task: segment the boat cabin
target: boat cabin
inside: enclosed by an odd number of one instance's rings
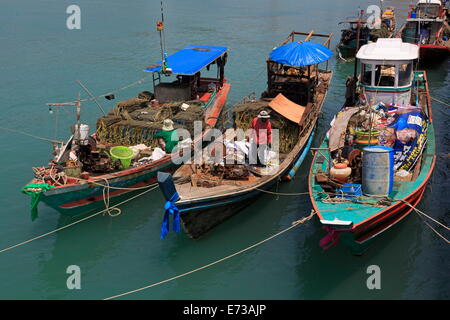
[[[304,106],[314,102],[315,91],[319,83],[322,72],[319,68],[319,61],[315,62],[314,57],[306,55],[299,64],[295,64],[283,59],[275,61],[271,55],[267,60],[267,72],[268,76],[267,85],[267,89],[263,94],[263,98],[275,98],[278,94],[282,94],[291,101],[297,104]],[[285,52],[291,55],[295,50],[295,45],[298,44],[306,46],[310,44],[309,40],[311,36],[323,37],[327,39],[323,45],[329,48],[331,40],[331,35],[314,34],[312,30],[310,33],[300,32],[292,32],[289,37],[285,40],[279,48],[285,45],[294,45]],[[306,36],[305,40],[296,42],[295,36]],[[328,58],[324,60],[326,64],[325,70],[328,71]],[[320,60],[320,54],[316,57]]]
[[[439,17],[441,13],[441,8],[442,4],[440,0],[419,0],[417,3],[416,7],[410,12],[409,18],[411,18],[434,19]]]
[[[440,0],[420,0],[415,7],[412,7],[408,15],[407,21],[401,31],[401,37],[404,42],[413,43],[423,45],[434,44],[436,40],[440,39],[442,36],[442,24],[444,20],[444,13]]]
[[[144,71],[151,72],[153,77],[154,97],[158,104],[163,104],[172,101],[202,100],[206,102],[223,86],[225,80],[224,75],[224,68],[227,58],[227,47],[209,46],[197,46],[191,45],[177,52],[161,61],[156,64],[148,66]],[[209,71],[211,65],[216,65],[217,69],[217,76],[205,78],[201,76],[201,70],[205,68]],[[169,81],[163,81],[162,75],[167,77]]]
[[[418,46],[411,44],[402,42],[400,38],[380,38],[377,42],[364,45],[358,52],[356,57],[360,60],[361,66],[361,71],[360,84],[364,92],[369,103],[374,104],[381,102],[387,104],[409,105],[411,98],[411,92],[413,77],[413,64],[418,58],[419,54],[419,50]]]

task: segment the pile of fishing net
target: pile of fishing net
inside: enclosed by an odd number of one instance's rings
[[[137,98],[133,98],[117,103],[115,107],[110,110],[107,116],[102,117],[97,120],[97,135],[100,140],[108,143],[129,146],[129,145],[144,144],[151,146],[155,146],[156,142],[153,136],[162,128],[164,119],[171,119],[174,123],[174,129],[183,128],[188,130],[193,138],[194,130],[194,121],[201,121],[204,129],[205,127],[204,119],[205,111],[203,101],[197,100],[167,103],[159,106],[152,106],[150,100],[151,96],[145,96],[141,93]]]
[[[260,111],[265,110],[270,113],[270,120],[272,125],[272,129],[279,129],[279,152],[284,153],[289,153],[293,148],[297,142],[299,137],[299,126],[271,109],[268,105],[269,102],[265,100],[255,100],[257,101],[248,102],[241,104],[239,104],[233,107],[234,121],[238,128],[243,129],[245,131],[250,128],[252,120],[257,117]]]

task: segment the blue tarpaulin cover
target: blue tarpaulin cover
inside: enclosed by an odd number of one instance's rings
[[[290,66],[303,66],[314,65],[325,61],[329,59],[333,54],[331,50],[324,46],[320,44],[312,42],[306,41],[301,42],[291,42],[277,48],[273,50],[269,56],[270,59],[276,62],[284,64]]]
[[[185,75],[193,75],[209,64],[214,61],[224,53],[227,51],[227,47],[209,46],[197,46],[191,45],[175,53],[167,58],[167,67],[172,69],[172,74]],[[161,72],[161,61],[159,61],[156,67],[145,68],[145,71],[152,72]]]

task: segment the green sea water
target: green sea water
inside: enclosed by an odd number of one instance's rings
[[[184,234],[172,234],[164,240],[158,239],[163,212],[163,198],[158,189],[124,205],[119,217],[98,216],[55,234],[0,254],[0,299],[100,299],[167,279],[207,264],[244,248],[290,226],[291,222],[309,214],[312,208],[308,197],[278,197],[264,194],[257,201],[198,241],[192,241]],[[56,125],[56,112],[50,115],[44,103],[74,100],[81,90],[74,80],[80,80],[95,94],[105,93],[147,76],[142,71],[144,66],[160,60],[159,39],[154,23],[160,19],[159,1],[147,0],[122,1],[116,0],[41,0],[2,0],[0,4],[0,95],[1,101],[0,126],[28,132],[35,135],[63,140],[69,136],[75,113],[69,107],[59,111]],[[324,234],[316,219],[254,249],[207,269],[126,297],[130,299],[450,299],[450,249],[414,213],[382,235],[362,257],[355,257],[341,244],[324,252],[318,244]],[[168,54],[191,44],[222,45],[230,48],[226,74],[232,85],[229,97],[229,106],[254,91],[258,96],[266,87],[265,60],[269,52],[293,30],[334,34],[332,46],[337,44],[340,34],[339,21],[378,1],[359,0],[316,1],[284,0],[164,0]],[[51,157],[51,144],[26,136],[0,130],[1,159],[0,164],[0,249],[32,238],[74,221],[41,204],[38,220],[30,222],[29,198],[19,191],[32,177],[31,167],[46,164]],[[448,225],[450,221],[448,190],[450,139],[448,128],[449,112],[447,107],[433,101],[433,110],[438,152],[436,169],[419,208]],[[313,145],[318,146],[333,115],[344,102],[345,78],[353,72],[353,64],[337,61],[334,56],[329,64],[335,73]],[[449,61],[443,61],[427,68],[431,95],[441,100],[449,101]],[[306,179],[311,157],[307,156],[294,181],[278,185],[279,192],[307,192]],[[76,3],[81,9],[81,30],[68,30],[66,7]],[[77,264],[81,270],[81,290],[68,290],[66,268]],[[381,290],[369,290],[366,285],[369,265],[379,265],[381,272]],[[83,106],[82,121],[94,127],[100,112],[94,103],[88,103]],[[116,93],[116,101],[134,96],[140,91],[151,89],[150,81]],[[409,1],[383,1],[397,8],[399,25],[406,12]],[[113,108],[114,101],[100,100],[105,109]]]

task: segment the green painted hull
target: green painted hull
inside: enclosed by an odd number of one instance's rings
[[[435,153],[435,134],[431,114],[431,109],[427,108],[430,119],[427,132],[427,143],[423,152],[420,172],[414,181],[394,181],[393,190],[389,196],[395,200],[388,206],[376,207],[365,204],[351,202],[341,203],[331,203],[323,201],[326,195],[321,185],[316,182],[315,176],[319,169],[324,172],[328,172],[328,160],[330,156],[329,152],[325,150],[321,150],[315,154],[310,170],[309,177],[309,188],[310,196],[313,206],[321,220],[332,221],[336,219],[343,221],[351,222],[351,227],[339,229],[338,227],[324,227],[327,231],[336,233],[342,242],[351,248],[352,252],[356,253],[364,251],[374,238],[400,221],[408,215],[413,209],[402,201],[406,201],[414,206],[418,204],[422,197],[434,168],[436,158]],[[328,139],[325,139],[321,144],[320,148],[328,149]],[[425,91],[428,92],[427,86]]]

